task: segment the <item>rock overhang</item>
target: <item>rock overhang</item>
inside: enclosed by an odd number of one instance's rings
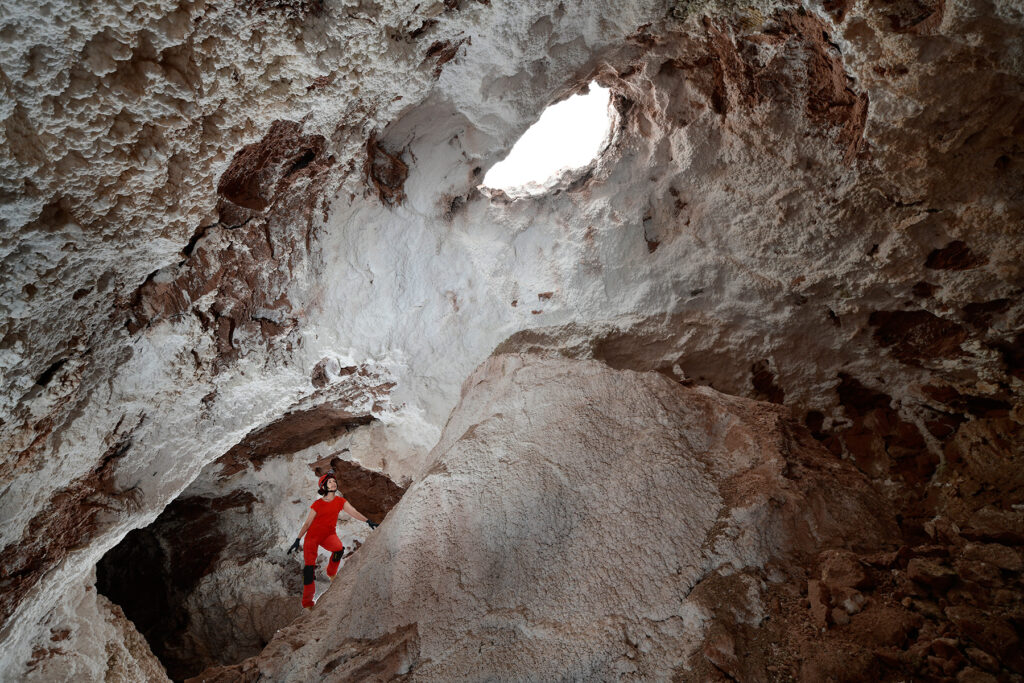
[[[5,463],[15,532],[27,525],[41,498],[37,479],[84,475],[104,465],[103,455],[141,411],[155,417],[203,406],[157,427],[151,417],[135,437],[134,450],[157,446],[158,459],[174,461],[191,450],[197,425],[218,441],[161,488],[164,499],[249,429],[286,411],[310,389],[308,378],[322,357],[345,356],[343,366],[372,357],[390,368],[406,412],[383,410],[405,475],[413,473],[458,398],[458,383],[496,346],[527,346],[605,360],[617,368],[657,369],[739,394],[782,396],[838,454],[854,458],[880,477],[927,483],[947,464],[970,463],[980,434],[1019,435],[1020,249],[1004,238],[1021,213],[1011,180],[1021,174],[1011,139],[1017,129],[1012,61],[1013,19],[951,9],[906,17],[903,8],[738,8],[719,14],[714,6],[678,6],[687,22],[664,21],[662,7],[607,7],[603,25],[580,28],[573,17],[541,4],[527,6],[507,26],[493,7],[468,5],[405,11],[398,5],[379,8],[379,17],[356,10],[329,29],[313,15],[227,9],[225,25],[215,29],[203,14],[195,24],[208,33],[230,30],[241,45],[287,54],[294,36],[302,36],[300,59],[273,59],[261,76],[260,66],[242,59],[240,71],[228,70],[223,50],[234,50],[225,33],[195,53],[217,45],[212,62],[219,66],[181,68],[181,50],[167,48],[189,24],[178,13],[158,23],[170,31],[155,44],[128,36],[130,66],[163,46],[161,66],[169,95],[196,76],[205,89],[199,142],[188,132],[177,142],[161,139],[146,162],[130,173],[122,197],[152,182],[148,209],[95,190],[85,175],[74,175],[65,198],[51,199],[19,244],[45,256],[65,242],[75,255],[84,244],[92,264],[119,264],[116,268],[83,267],[73,256],[49,274],[24,248],[10,256],[14,316],[5,331],[11,365],[11,398],[24,395],[4,427],[20,456]],[[592,76],[610,84],[616,91],[622,144],[583,186],[533,202],[506,204],[471,195],[475,169],[487,167],[545,105]],[[321,191],[293,194],[278,221],[302,262],[275,285],[289,294],[251,307],[248,294],[268,294],[261,264],[282,257],[273,228],[241,227],[246,215],[200,235],[213,221],[213,189],[243,142],[264,140],[273,120],[303,121],[299,135],[322,136],[336,161]],[[127,300],[144,276],[179,259],[249,250],[259,279],[232,264],[235,285],[176,301],[190,284],[175,291],[172,316],[157,329],[124,333],[111,290]],[[361,163],[373,146],[408,167],[400,201],[381,202]],[[993,69],[970,75],[955,65],[978,51],[995,53]],[[38,171],[45,196],[71,162]],[[38,100],[30,73],[15,87],[25,107]],[[145,240],[118,255],[120,245],[158,225],[159,240]],[[931,44],[945,70],[913,62]],[[281,400],[251,402],[246,387],[280,393]],[[291,215],[323,200],[297,233]],[[985,49],[957,37],[958,30],[990,37]],[[106,381],[106,397],[131,409],[108,411],[96,394]],[[854,398],[857,385],[880,398],[863,408]],[[93,136],[79,116],[60,125]],[[284,171],[310,172],[301,154]],[[325,75],[326,60],[347,55]],[[218,277],[208,273],[197,279],[201,288]],[[935,94],[956,90],[940,107]],[[167,158],[166,174],[149,172]]]

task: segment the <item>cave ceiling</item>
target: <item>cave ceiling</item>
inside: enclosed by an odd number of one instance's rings
[[[894,513],[918,530],[940,512],[965,520],[985,506],[1021,513],[1024,502],[1024,238],[1024,11],[1005,0],[559,2],[278,0],[59,3],[18,1],[0,7],[0,372],[0,521],[0,612],[5,671],[16,677],[36,651],[42,621],[129,531],[148,525],[216,460],[241,470],[352,432],[349,457],[407,486],[428,474],[437,441],[473,370],[495,353],[597,361],[619,371],[657,372],[675,382],[782,405],[835,459],[849,462],[885,494]],[[539,195],[524,197],[479,188],[483,176],[547,107],[595,83],[610,89],[613,114],[607,145],[589,166],[556,179]]]

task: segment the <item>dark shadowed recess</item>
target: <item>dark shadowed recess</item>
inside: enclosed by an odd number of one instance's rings
[[[267,643],[253,631],[245,642],[233,642],[233,652],[206,652],[190,625],[197,615],[190,613],[190,597],[205,577],[228,565],[242,565],[274,554],[280,534],[270,526],[254,521],[274,508],[276,494],[246,489],[245,473],[252,468],[259,470],[269,459],[289,456],[313,445],[330,440],[373,420],[371,415],[352,410],[341,402],[329,402],[307,409],[293,410],[253,431],[201,473],[202,490],[220,490],[219,496],[189,494],[196,488],[187,489],[181,497],[171,502],[151,525],[131,532],[102,558],[97,567],[97,590],[119,605],[144,637],[173,680],[184,680],[211,666],[228,665],[259,653]],[[348,498],[371,518],[380,522],[405,492],[385,476],[337,458],[328,458],[317,463],[295,463],[295,467],[315,469],[318,464],[333,466]],[[301,573],[282,570],[281,595],[300,595]],[[224,618],[222,605],[212,605],[199,624]]]
[[[341,493],[353,506],[369,519],[380,524],[388,512],[401,498],[406,490],[389,478],[360,466],[352,461],[340,459],[334,455],[309,465],[318,477],[330,471],[334,473]]]
[[[189,497],[174,500],[149,527],[132,531],[97,564],[97,591],[122,607],[125,614],[148,641],[153,652],[164,665],[171,679],[181,680],[195,674],[204,664],[192,660],[182,639],[191,618],[185,602],[202,578],[214,570],[225,554],[248,548],[252,556],[234,556],[234,560],[244,562],[265,551],[268,539],[246,536],[245,527],[233,526],[231,539],[225,529],[228,511],[249,515],[257,499],[251,492],[241,491],[221,498]]]

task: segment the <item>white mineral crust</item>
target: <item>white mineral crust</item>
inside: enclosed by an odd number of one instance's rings
[[[365,366],[393,385],[388,399],[354,398],[377,422],[349,436],[350,456],[401,481],[420,481],[465,378],[495,351],[535,350],[604,361],[615,368],[671,371],[730,394],[751,395],[751,364],[764,361],[795,411],[821,410],[826,428],[847,424],[835,394],[840,371],[883,390],[906,420],[920,427],[927,452],[941,460],[944,447],[922,427],[926,411],[943,409],[921,391],[937,378],[964,393],[1020,395],[1021,378],[1008,375],[1002,343],[1019,333],[1024,256],[1016,166],[999,167],[1018,126],[1023,16],[1009,3],[951,2],[930,34],[896,33],[877,7],[856,2],[840,20],[819,8],[768,2],[463,2],[456,12],[440,2],[325,2],[324,14],[295,17],[248,2],[8,2],[0,5],[0,414],[0,549],[14,558],[61,491],[101,510],[88,539],[61,539],[63,559],[47,560],[0,629],[0,678],[20,679],[35,647],[49,642],[44,620],[130,530],[147,525],[215,460],[248,434],[315,396],[310,373],[326,357],[341,367]],[[126,318],[141,284],[168,284],[192,237],[212,255],[206,277],[252,246],[231,242],[232,229],[219,227],[217,184],[239,150],[260,140],[279,119],[301,121],[305,135],[322,135],[333,159],[321,195],[301,197],[312,210],[308,249],[287,274],[287,305],[276,313],[293,325],[272,344],[239,329],[232,360],[224,362],[203,317],[215,313],[215,293],[188,302],[183,313],[127,331]],[[476,190],[481,178],[546,107],[596,79],[631,105],[619,114],[607,148],[582,177],[561,179],[543,196],[509,202]],[[915,310],[963,325],[963,305],[1003,299],[1009,303],[999,319],[945,356],[900,360],[873,339],[872,312]],[[739,37],[763,38],[778,9],[822,22],[813,35],[744,41],[743,64],[771,75],[750,94],[731,81],[723,94],[713,90],[714,67],[734,68],[711,53],[718,24],[703,25],[701,15],[728,17],[733,53]],[[814,119],[810,102],[837,79],[867,106],[854,155],[836,140],[855,122]],[[370,137],[409,165],[402,204],[384,205],[362,171]],[[963,239],[986,263],[969,269],[925,269],[929,253]],[[104,453],[115,453],[103,491],[75,488],[102,469]],[[935,295],[912,299],[911,289],[927,279]],[[304,218],[275,226],[304,236]],[[260,272],[270,274],[288,258],[277,253]],[[441,64],[433,46],[455,51]]]
[[[887,521],[871,506],[875,495],[854,468],[833,463],[816,443],[810,452],[784,454],[779,409],[705,389],[686,389],[660,374],[613,370],[597,362],[504,355],[489,359],[466,380],[462,399],[446,424],[426,475],[411,488],[381,526],[353,556],[311,613],[280,632],[261,655],[241,666],[275,680],[346,680],[372,670],[387,678],[412,671],[414,680],[608,680],[625,674],[627,680],[665,680],[684,670],[712,615],[689,595],[705,577],[763,567],[766,561],[847,536],[850,541],[883,533]],[[741,619],[756,626],[763,618],[761,582],[745,577],[746,594],[736,597]],[[852,533],[846,519],[861,520]]]

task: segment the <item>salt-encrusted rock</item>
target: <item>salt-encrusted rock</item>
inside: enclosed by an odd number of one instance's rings
[[[174,680],[187,678],[208,667],[235,663],[259,653],[279,628],[289,625],[300,613],[302,554],[286,554],[316,494],[317,471],[329,467],[336,472],[341,494],[369,517],[382,521],[404,491],[382,475],[335,456],[309,462],[309,457],[361,419],[329,402],[313,415],[300,409],[252,434],[223,457],[207,466],[196,480],[146,528],[133,531],[99,562],[97,588],[120,605],[141,632]],[[349,557],[367,537],[368,526],[342,514],[337,530]],[[327,586],[327,577],[320,571],[317,579]]]
[[[382,1],[364,7],[336,1],[207,3],[6,3],[0,11],[0,223],[0,644],[3,672],[15,678],[49,635],[40,622],[127,531],[148,524],[217,457],[302,404],[311,419],[345,369],[375,363],[394,383],[390,401],[368,386],[362,402],[378,421],[351,436],[351,457],[404,481],[418,479],[466,376],[499,345],[509,352],[535,348],[710,385],[724,392],[787,404],[828,448],[884,485],[914,544],[925,521],[944,514],[971,540],[1021,544],[1019,451],[1024,435],[1024,282],[1021,15],[1007,2],[624,2],[596,0],[569,11],[557,0],[509,3]],[[585,170],[548,182],[542,196],[478,189],[482,176],[547,105],[593,81],[612,88],[614,117],[606,150]]]
[[[153,654],[146,640],[126,617],[120,607],[98,594],[93,583],[94,575],[81,585],[77,586],[44,622],[49,634],[48,642],[34,651],[22,680],[44,683],[63,680],[144,681],[156,682],[169,680],[162,664]]]
[[[659,374],[612,370],[600,363],[505,355],[489,359],[464,383],[462,400],[445,427],[428,474],[411,487],[380,528],[350,560],[312,612],[281,631],[262,654],[234,669],[280,680],[351,679],[371,670],[423,680],[554,678],[602,679],[622,675],[647,681],[685,672],[687,658],[700,647],[715,608],[690,597],[708,576],[762,566],[771,558],[793,561],[812,553],[819,544],[861,546],[895,532],[866,479],[849,465],[832,460],[816,442],[800,435],[778,407],[685,387]],[[731,599],[743,621],[756,625],[765,613],[758,581],[745,578]],[[711,658],[732,663],[727,632],[703,646]]]

